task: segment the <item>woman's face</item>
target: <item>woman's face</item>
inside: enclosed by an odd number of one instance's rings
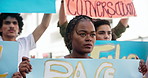
[[[112,34],[111,29],[109,25],[102,25],[98,27],[96,33],[96,40],[111,40],[112,38]]]
[[[80,22],[76,25],[78,26],[75,26],[72,36],[72,48],[73,52],[78,52],[83,54],[88,53],[89,53],[93,50],[94,44],[96,40],[96,34],[94,26],[92,22],[88,20],[80,20]]]

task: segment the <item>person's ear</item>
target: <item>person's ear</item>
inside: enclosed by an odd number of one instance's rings
[[[68,35],[68,39],[71,40],[72,40],[72,34],[69,33]]]

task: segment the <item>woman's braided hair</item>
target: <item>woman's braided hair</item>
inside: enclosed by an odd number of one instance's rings
[[[85,15],[80,15],[75,17],[71,20],[69,21],[71,22],[69,22],[67,27],[65,36],[64,37],[65,44],[68,49],[70,52],[71,54],[72,46],[72,36],[74,29],[80,21],[85,20],[90,20],[92,23],[92,18],[89,17]]]

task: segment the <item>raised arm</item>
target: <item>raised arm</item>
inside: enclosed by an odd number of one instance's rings
[[[33,35],[36,43],[38,40],[42,35],[49,25],[51,18],[51,14],[44,14],[41,24],[34,30]]]
[[[123,18],[119,21],[123,24],[123,26],[127,27],[128,26],[128,22],[129,18]]]
[[[64,0],[61,0],[61,4],[59,14],[59,24],[60,26],[67,22],[67,17],[65,13],[64,4]]]
[[[116,39],[121,37],[122,33],[123,33],[127,30],[125,29],[129,27],[128,23],[129,19],[130,18],[122,18],[119,22],[116,27],[112,29],[113,34],[112,35],[112,40],[116,40]]]
[[[59,17],[58,26],[56,26],[60,28],[60,33],[62,37],[64,37],[66,32],[67,24],[68,24],[67,17],[65,13],[64,4],[64,0],[61,0],[61,4],[59,13]]]

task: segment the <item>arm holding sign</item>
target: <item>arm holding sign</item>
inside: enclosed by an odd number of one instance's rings
[[[67,17],[65,13],[64,4],[63,0],[61,2],[61,4],[59,14],[59,18],[58,27],[60,27],[60,33],[62,37],[64,37],[66,32],[67,24],[68,24]],[[125,32],[126,28],[130,27],[128,25],[128,18],[124,18],[122,19],[121,19],[116,27],[112,29],[113,34],[112,35],[112,40],[117,40],[115,39],[120,38],[122,33]]]
[[[60,27],[60,33],[62,37],[64,37],[66,32],[66,30],[68,23],[67,18],[64,7],[64,2],[65,1],[61,0],[61,4],[59,14],[59,18],[58,27]]]
[[[142,76],[146,75],[146,74],[148,70],[146,65],[144,61],[145,60],[140,60],[138,71],[139,69],[139,73],[140,72],[144,75]]]
[[[14,73],[12,78],[23,78],[21,77],[26,78],[26,74],[30,72],[31,72],[32,68],[31,64],[29,63],[30,61],[28,57],[24,57],[23,56],[22,61],[19,66],[19,72]]]
[[[116,39],[121,37],[122,33],[123,33],[127,30],[125,29],[129,27],[128,22],[129,19],[127,18],[122,18],[119,22],[116,27],[112,29],[113,34],[112,35],[112,40],[116,40]]]

